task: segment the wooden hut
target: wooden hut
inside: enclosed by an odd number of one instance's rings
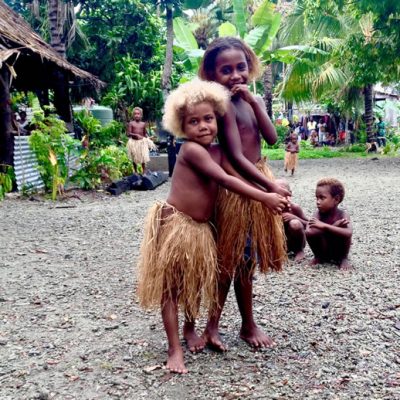
[[[89,73],[76,67],[63,58],[47,43],[40,37],[22,17],[5,4],[3,0],[0,0],[0,164],[13,165],[13,137],[11,120],[12,116],[10,105],[10,89],[14,88],[18,90],[33,91],[39,95],[48,93],[49,89],[60,92],[64,91],[66,95],[63,101],[54,104],[58,113],[66,122],[70,122],[65,116],[71,113],[71,106],[69,102],[69,84],[75,80],[82,80],[98,89],[105,84]]]

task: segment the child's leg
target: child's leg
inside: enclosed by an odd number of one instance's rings
[[[330,246],[330,252],[332,255],[332,259],[338,263],[341,270],[348,270],[353,268],[348,259],[348,255],[350,250],[351,242],[351,238],[345,238],[331,235]]]
[[[176,291],[171,295],[173,296],[164,295],[162,301],[162,318],[168,341],[168,358],[166,366],[171,372],[174,372],[184,374],[188,372],[184,364],[183,351],[180,343],[178,331],[179,330],[178,323],[178,305]]]
[[[191,352],[195,353],[200,352],[204,349],[205,345],[205,340],[201,337],[197,335],[195,328],[195,317],[191,315],[186,311],[185,314],[185,320],[183,328],[183,335],[188,347]],[[198,308],[199,310],[201,298],[198,295]]]
[[[226,351],[227,347],[224,345],[219,333],[219,323],[222,312],[232,280],[231,275],[228,271],[224,271],[221,269],[218,276],[218,289],[217,300],[218,304],[214,308],[209,311],[209,315],[206,327],[204,333],[202,335],[207,345],[213,349],[219,351]]]
[[[134,173],[137,174],[138,172],[138,168],[136,163],[135,162],[131,162],[133,163]]]
[[[305,230],[303,225],[298,219],[293,219],[287,223],[286,234],[287,235],[288,249],[289,251],[293,251],[295,255],[295,261],[301,261],[304,257],[304,248],[306,243]]]
[[[252,262],[250,261],[244,266],[240,267],[240,272],[235,280],[234,285],[236,297],[242,319],[242,325],[240,333],[240,337],[244,340],[251,346],[258,348],[263,347],[271,347],[275,345],[271,337],[267,335],[259,329],[254,320],[253,313],[253,305],[252,301],[253,293],[253,273]]]
[[[328,241],[326,236],[320,229],[312,228],[308,228],[306,231],[306,238],[309,245],[314,255],[314,259],[311,261],[310,265],[316,265],[326,260],[326,256],[328,253]]]
[[[293,177],[295,169],[292,169],[291,174]]]
[[[142,174],[145,174],[146,172],[146,167],[145,163],[143,163],[141,164],[142,170]]]

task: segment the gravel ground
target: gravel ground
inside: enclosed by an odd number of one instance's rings
[[[400,399],[400,226],[399,207],[400,185],[400,159],[325,160],[301,160],[298,174],[290,179],[295,201],[300,204],[308,215],[314,210],[314,193],[316,181],[323,176],[335,176],[345,183],[347,191],[344,206],[352,217],[354,232],[351,260],[355,268],[351,273],[340,272],[331,264],[312,269],[290,262],[283,273],[255,277],[254,307],[257,321],[277,342],[276,348],[255,352],[238,338],[240,320],[234,296],[230,293],[220,328],[230,351],[222,355],[206,350],[198,355],[185,354],[190,373],[184,377],[171,374],[162,368],[166,355],[166,340],[159,313],[144,313],[134,300],[135,274],[134,263],[142,235],[143,219],[148,207],[157,199],[165,199],[169,183],[149,192],[130,192],[119,197],[110,197],[100,193],[83,194],[55,203],[41,200],[8,199],[0,204],[0,399],[366,399]],[[283,176],[283,162],[271,162],[277,176]],[[204,327],[205,319],[199,319],[199,329]],[[307,246],[307,259],[312,257]]]

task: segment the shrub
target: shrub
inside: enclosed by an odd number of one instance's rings
[[[67,129],[64,122],[53,115],[44,116],[42,112],[34,113],[32,124],[35,128],[28,140],[31,148],[35,153],[38,163],[38,168],[44,183],[47,190],[53,190],[54,186],[64,185],[69,176],[69,167],[68,162],[72,154],[80,155],[80,143],[67,134]]]
[[[13,167],[9,165],[0,165],[2,167],[1,169],[5,172],[0,172],[0,201],[4,199],[6,193],[11,192],[13,184],[13,180],[15,179]]]
[[[127,155],[125,148],[115,146],[114,144],[103,149],[96,149],[84,154],[81,159],[81,169],[75,173],[71,180],[79,185],[82,189],[93,189],[99,187],[104,183],[108,183],[114,180],[118,180],[122,177],[133,173],[133,166]]]

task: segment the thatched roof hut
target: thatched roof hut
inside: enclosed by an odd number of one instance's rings
[[[27,90],[43,87],[51,88],[51,73],[54,68],[59,68],[70,73],[72,77],[78,78],[86,81],[97,88],[104,85],[101,81],[89,73],[78,68],[64,59],[47,43],[40,37],[22,17],[0,0],[0,67],[8,60],[8,64],[12,67],[15,72],[15,87]]]
[[[89,73],[82,70],[71,64],[57,53],[53,48],[40,37],[22,17],[5,4],[3,0],[0,0],[0,164],[13,164],[13,137],[11,129],[10,87],[18,90],[31,91],[44,94],[49,89],[53,89],[58,100],[54,104],[59,115],[67,122],[71,123],[71,107],[69,102],[68,87],[72,79],[79,79],[96,88],[99,88],[105,84]]]

